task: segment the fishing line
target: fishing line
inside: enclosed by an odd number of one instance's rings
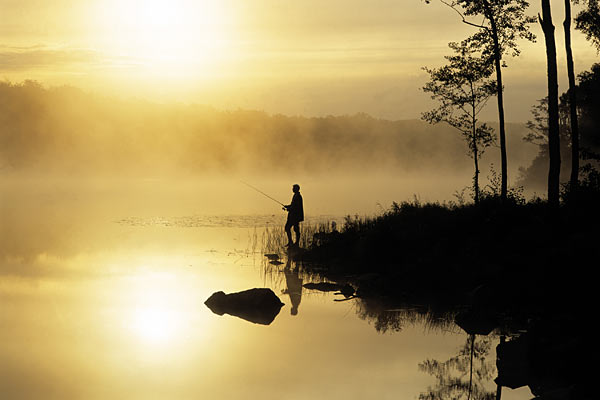
[[[248,186],[258,192],[270,199],[281,205],[285,207],[285,205],[267,194],[255,187],[244,181],[240,180],[240,182]]]

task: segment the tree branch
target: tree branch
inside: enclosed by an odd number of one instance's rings
[[[471,22],[467,20],[463,14],[458,10],[456,8],[454,5],[444,0],[438,0],[456,12],[461,18],[463,23],[477,28],[484,29],[488,30],[489,28],[483,25],[479,25]]]

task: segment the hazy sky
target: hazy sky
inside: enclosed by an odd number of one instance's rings
[[[448,42],[461,40],[473,30],[462,24],[455,13],[438,2],[428,5],[419,0],[299,0],[1,0],[0,45],[0,78],[16,82],[26,79],[36,79],[48,85],[68,84],[124,97],[140,97],[160,101],[179,101],[213,105],[219,108],[242,108],[261,109],[274,113],[313,115],[367,113],[379,117],[394,119],[416,118],[431,105],[427,95],[420,90],[426,78],[421,66],[435,67],[443,64]],[[531,105],[545,94],[545,59],[542,33],[537,25],[532,28],[538,36],[537,44],[523,44],[523,55],[518,59],[508,59],[509,68],[505,70],[507,121],[523,121],[528,118]],[[593,48],[576,31],[574,41],[576,69],[581,72],[600,59]],[[562,34],[563,1],[553,0],[561,72],[560,91],[566,88]],[[540,6],[534,0],[529,14],[536,15]],[[486,117],[495,118],[494,104],[490,104]]]

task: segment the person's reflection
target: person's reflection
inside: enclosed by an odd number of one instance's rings
[[[302,289],[302,284],[303,280],[299,276],[298,266],[299,265],[295,264],[294,268],[291,268],[291,260],[292,259],[288,258],[284,271],[286,282],[287,289],[282,290],[282,294],[288,294],[292,305],[290,311],[291,315],[297,315],[299,306],[301,301]]]

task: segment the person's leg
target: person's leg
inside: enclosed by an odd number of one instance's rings
[[[299,223],[297,223],[293,225],[296,236],[296,245],[299,245],[300,236],[300,232]]]
[[[290,245],[293,243],[292,238],[291,230],[292,226],[289,221],[287,221],[285,226],[285,230],[288,240],[288,245]]]

